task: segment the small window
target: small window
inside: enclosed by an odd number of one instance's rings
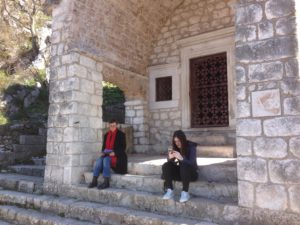
[[[156,101],[167,101],[172,100],[172,78],[173,77],[170,76],[166,77],[156,78]]]

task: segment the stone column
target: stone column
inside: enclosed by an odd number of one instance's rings
[[[139,153],[146,153],[149,149],[149,135],[148,114],[148,105],[146,101],[140,100],[132,100],[130,101],[126,101],[125,104],[125,123],[133,126],[133,130],[134,146],[133,148],[134,152]]]
[[[102,111],[101,107],[102,103],[102,64],[94,59],[75,50],[69,50],[68,38],[70,34],[68,31],[71,18],[68,13],[68,1],[64,1],[54,12],[53,17],[52,52],[50,82],[50,95],[49,99],[50,103],[49,109],[47,147],[46,166],[44,183],[45,191],[48,192],[59,193],[61,187],[77,184],[83,179],[83,172],[91,169],[93,161],[100,151],[102,138]]]
[[[258,0],[248,1],[240,0],[237,10],[236,19],[236,50],[237,102],[237,142],[238,166],[239,205],[259,210],[265,209],[286,212],[300,213],[300,88],[299,73],[298,69],[295,6],[295,0]],[[270,224],[261,222],[269,217],[263,219],[257,213],[253,224]],[[282,224],[295,224],[282,219]],[[274,213],[275,217],[280,215]]]

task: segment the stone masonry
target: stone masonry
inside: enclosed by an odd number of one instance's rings
[[[300,162],[298,153],[300,148],[300,119],[299,100],[300,88],[297,56],[295,0],[272,0],[256,1],[241,1],[237,7],[236,22],[236,58],[237,96],[244,96],[237,99],[237,142],[238,164],[239,194],[239,205],[249,208],[275,210],[285,212],[300,213],[300,188],[299,184],[300,178]],[[259,210],[254,210],[254,216],[259,224],[262,220],[259,214]]]
[[[83,172],[91,168],[93,160],[99,152],[101,146],[102,134],[102,111],[101,107],[102,101],[102,64],[91,57],[79,52],[75,50],[71,51],[69,43],[70,39],[72,23],[72,8],[71,1],[65,1],[53,11],[52,53],[50,83],[50,101],[48,125],[47,156],[46,158],[45,183],[46,190],[50,192],[62,185],[78,184],[81,181]]]

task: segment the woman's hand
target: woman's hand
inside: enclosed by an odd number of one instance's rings
[[[169,151],[168,154],[169,159],[171,159],[175,158],[174,153],[176,151]]]
[[[180,161],[184,159],[183,158],[181,154],[179,152],[175,151],[174,151],[172,155]]]
[[[115,156],[115,154],[116,153],[112,152],[108,155],[113,156]]]

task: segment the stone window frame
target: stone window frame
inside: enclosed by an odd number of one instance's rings
[[[182,128],[186,130],[218,130],[235,129],[235,111],[236,107],[235,100],[236,100],[235,93],[235,58],[235,28],[233,27],[223,29],[179,40],[177,43],[179,47],[181,60],[181,94],[180,98],[182,99],[181,103],[182,119]],[[226,52],[227,56],[228,88],[229,127],[203,128],[191,128],[190,95],[190,59],[204,56],[216,54],[222,52]]]
[[[149,106],[150,110],[158,109],[162,109],[178,107],[179,105],[179,87],[180,89],[178,70],[179,64],[175,63],[171,64],[160,65],[148,67],[149,77]],[[172,100],[164,101],[156,101],[156,78],[168,77],[172,76]]]

